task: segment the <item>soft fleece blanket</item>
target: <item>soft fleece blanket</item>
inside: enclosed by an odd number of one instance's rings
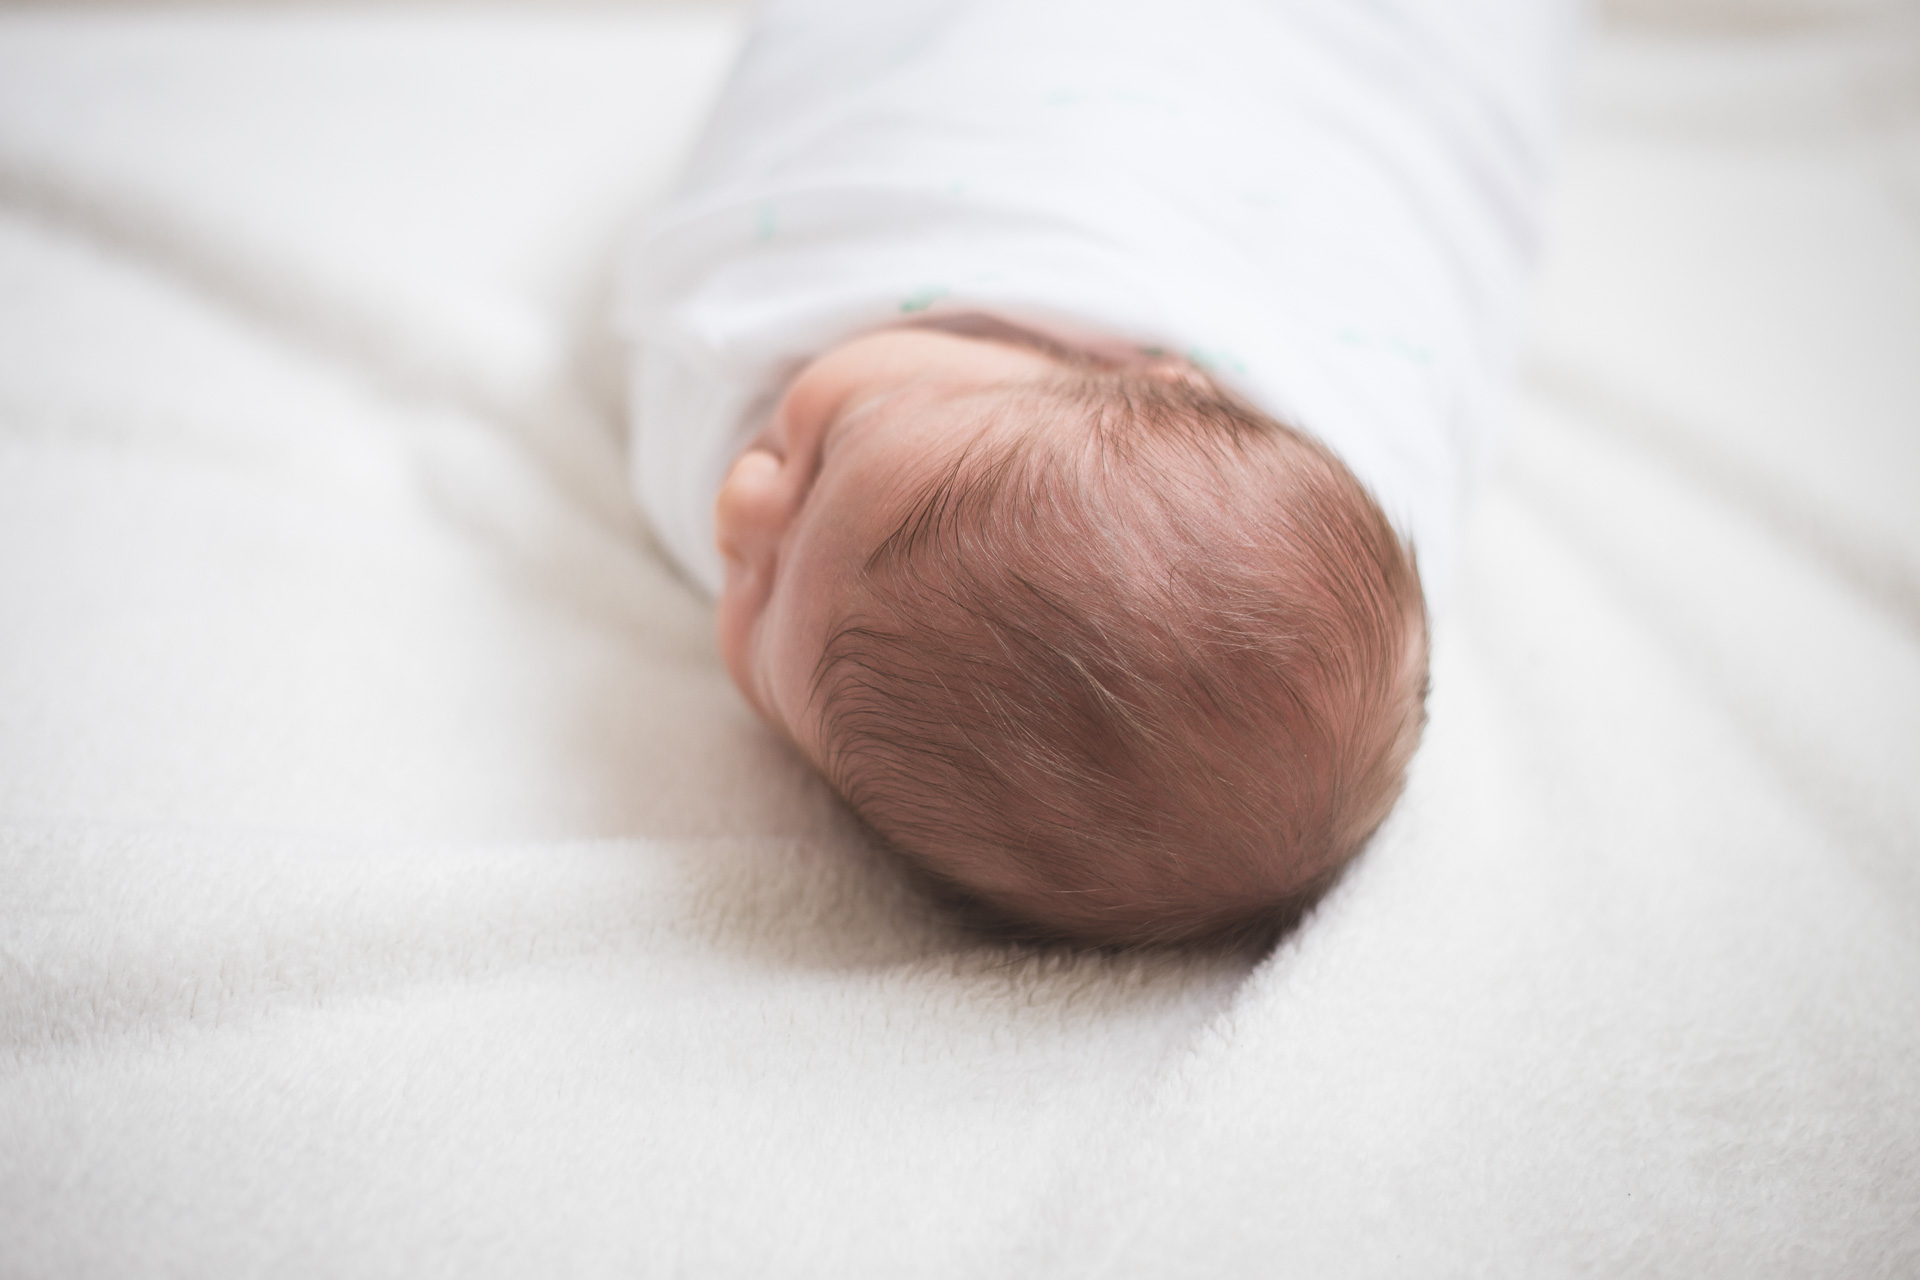
[[[1404,805],[1350,877],[1270,955],[1101,955],[1019,949],[966,935],[915,894],[728,690],[698,601],[648,546],[623,488],[618,367],[603,296],[619,227],[664,189],[742,30],[732,8],[27,8],[0,13],[0,1265],[5,1277],[318,1275],[1901,1276],[1920,1272],[1920,226],[1920,15],[1911,4],[1636,0],[1605,12],[1580,80],[1525,370],[1497,474],[1481,495],[1436,655],[1432,727]]]

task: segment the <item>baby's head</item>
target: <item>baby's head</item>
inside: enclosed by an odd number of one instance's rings
[[[1032,934],[1120,944],[1174,941],[1258,929],[1310,899],[1359,849],[1393,804],[1424,722],[1427,649],[1424,605],[1413,559],[1358,481],[1323,447],[1224,396],[1188,366],[1170,360],[1109,367],[1017,345],[924,330],[892,330],[848,342],[815,362],[789,388],[762,437],[737,461],[720,494],[717,525],[728,576],[720,607],[721,643],[735,680],[759,712],[793,739],[874,830],[925,871]]]

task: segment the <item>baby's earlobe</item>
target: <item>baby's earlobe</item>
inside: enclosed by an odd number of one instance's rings
[[[771,555],[790,517],[788,488],[782,461],[768,450],[753,448],[741,454],[730,470],[718,494],[715,511],[716,542],[723,558],[737,563],[755,565]]]

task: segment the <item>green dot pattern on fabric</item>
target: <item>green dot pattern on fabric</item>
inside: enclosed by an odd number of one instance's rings
[[[1223,349],[1215,348],[1189,347],[1183,357],[1206,373],[1227,372],[1244,374],[1247,370],[1246,365],[1232,353]]]
[[[1433,356],[1431,350],[1423,345],[1412,341],[1400,335],[1395,335],[1389,338],[1387,345],[1390,349],[1415,364],[1424,366],[1432,363]]]
[[[762,201],[756,209],[755,224],[755,237],[758,242],[770,241],[777,233],[777,216],[775,207],[772,201]]]
[[[943,285],[928,285],[916,291],[900,302],[900,311],[909,314],[927,310],[936,302],[951,293],[951,289]]]

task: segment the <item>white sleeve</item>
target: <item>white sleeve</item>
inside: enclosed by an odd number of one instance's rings
[[[621,324],[634,345],[634,484],[661,538],[696,581],[718,587],[711,504],[726,467],[784,383],[803,361],[851,335],[928,312],[984,312],[1043,331],[1097,333],[1183,353],[1254,403],[1333,446],[1416,543],[1429,589],[1446,574],[1463,494],[1485,457],[1507,368],[1574,12],[1572,0],[1185,0],[780,0],[767,8],[702,141],[682,193],[644,227],[624,276]]]

